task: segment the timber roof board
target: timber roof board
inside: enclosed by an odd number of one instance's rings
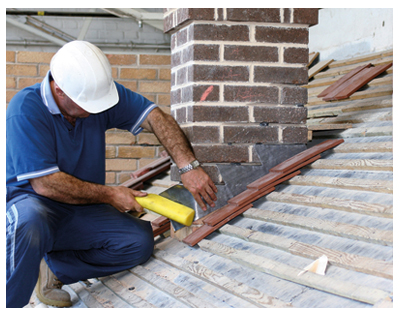
[[[347,307],[352,308],[393,307],[393,202],[392,67],[346,100],[326,102],[316,96],[334,82],[353,69],[365,63],[375,65],[393,61],[392,50],[331,63],[309,82],[308,125],[327,126],[313,130],[309,147],[328,139],[344,139],[343,143],[321,154],[320,159],[300,169],[301,174],[277,186],[275,191],[254,202],[252,207],[223,226],[192,248],[166,235],[157,237],[155,253],[147,263],[111,276],[64,286],[72,295],[75,307],[283,307]],[[308,272],[298,277],[302,269],[323,254],[327,255],[329,262],[324,276]],[[170,175],[164,174],[148,183],[147,192],[159,193],[175,183],[168,180]],[[345,129],[331,129],[336,124],[352,124]],[[39,302],[33,297],[33,305]]]

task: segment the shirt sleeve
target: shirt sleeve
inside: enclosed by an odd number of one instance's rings
[[[131,133],[135,135],[139,133],[143,130],[140,126],[152,110],[158,106],[141,95],[126,88],[122,84],[115,83],[119,94],[119,102],[108,111],[109,121],[108,128],[117,128],[130,131]]]
[[[32,115],[21,113],[8,116],[6,121],[7,127],[6,143],[7,177],[7,183],[14,182],[19,182],[51,174],[60,171],[57,162],[57,155],[55,149],[54,131],[51,131],[52,125],[46,122],[46,118],[41,115],[40,110],[36,108]]]

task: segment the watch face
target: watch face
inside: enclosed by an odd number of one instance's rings
[[[199,166],[199,162],[197,160],[192,163],[192,167],[195,168]]]

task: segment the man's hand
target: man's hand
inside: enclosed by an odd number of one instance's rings
[[[138,191],[122,186],[118,186],[116,187],[112,187],[112,198],[109,204],[113,206],[118,210],[123,213],[131,210],[139,212],[143,212],[143,207],[136,201],[135,197],[143,197],[148,194],[145,192]]]
[[[181,175],[181,179],[184,186],[192,194],[196,201],[205,212],[208,209],[204,202],[205,201],[212,207],[216,206],[213,202],[217,200],[216,194],[218,190],[214,183],[201,167],[199,167]]]

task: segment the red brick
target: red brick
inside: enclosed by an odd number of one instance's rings
[[[303,104],[303,105],[308,103],[308,93],[307,88],[296,86],[286,86],[282,88],[280,104],[291,105],[299,104]]]
[[[308,48],[290,47],[289,47],[284,49],[284,62],[287,63],[297,63],[308,64],[309,56],[309,50]]]
[[[220,57],[219,56],[219,45],[218,45],[195,44],[188,47],[183,51],[182,58],[182,62],[183,64],[190,61],[219,61]]]
[[[233,81],[237,82],[239,81],[243,81],[247,82],[249,79],[249,68],[244,66],[226,66],[206,65],[202,65],[196,64],[188,67],[188,82],[207,81]]]
[[[188,67],[185,67],[178,69],[176,73],[176,85],[182,85],[188,82],[188,77],[187,73],[188,71]],[[183,102],[185,102],[184,100]]]
[[[186,115],[186,107],[184,107],[177,109],[173,109],[171,112],[171,114],[175,119],[178,123],[185,123],[187,122]]]
[[[181,94],[182,93],[181,89],[173,89],[175,90],[171,90],[171,104],[173,104],[171,105],[178,104],[182,103]]]
[[[219,101],[219,86],[215,85],[190,85],[183,88],[182,89],[182,101],[183,103],[190,102],[212,102]],[[212,87],[212,91],[208,93],[206,92],[210,87],[211,86]],[[204,95],[205,99],[201,101],[201,100]]]
[[[163,21],[164,23],[163,29],[166,33],[174,29],[176,25],[175,26],[174,19],[174,14],[172,13],[164,17]]]
[[[228,102],[254,102],[275,103],[275,104],[279,102],[279,88],[272,86],[232,86],[226,85],[224,92],[224,100]]]
[[[290,23],[291,19],[291,15],[292,9],[286,8],[284,10],[284,23]]]
[[[307,24],[311,26],[317,24],[318,24],[318,19],[319,15],[318,10],[317,8],[294,8],[293,11],[293,23],[303,24]]]
[[[244,25],[225,25],[203,24],[196,24],[190,26],[189,33],[189,41],[194,40],[224,41],[249,41],[249,27]]]
[[[289,43],[308,44],[309,38],[309,33],[307,28],[277,27],[267,26],[256,26],[256,32],[255,37],[256,41],[260,42],[277,43]]]
[[[280,8],[235,8],[231,9],[227,8],[227,21],[239,21],[262,22],[269,22],[280,23]]]
[[[179,30],[176,34],[176,47],[179,47],[187,43],[188,41],[188,28],[181,28],[183,29],[179,29]]]
[[[219,133],[220,128],[217,126],[189,126],[185,127],[182,127],[182,129],[186,135],[189,141],[192,143],[200,144],[201,143],[218,143],[220,140],[220,131]]]
[[[253,144],[256,143],[276,143],[279,141],[278,134],[279,130],[278,126],[259,126],[242,125],[240,126],[237,125],[233,126],[224,126],[224,143],[249,143]]]
[[[225,45],[224,52],[224,59],[231,61],[249,61],[272,62],[279,62],[278,47],[253,46],[228,45]]]
[[[178,66],[182,64],[182,53],[183,52],[180,51],[172,53],[171,58],[171,67],[173,68]]]
[[[255,122],[279,123],[286,124],[293,124],[306,123],[307,115],[307,108],[303,107],[290,107],[262,105],[256,104],[253,109],[253,113]]]
[[[219,101],[219,97],[220,87],[217,85],[209,85],[211,86],[203,85],[192,85],[193,90],[193,94],[192,101],[197,102],[199,101],[204,102],[208,102]],[[212,90],[208,93],[206,91],[211,88],[212,86]],[[204,101],[202,98],[205,97]],[[206,96],[205,93],[207,93],[208,94]]]
[[[307,126],[286,126],[282,128],[282,143],[299,144],[304,144],[308,142],[308,130]]]
[[[193,144],[193,148],[196,156],[200,162],[205,163],[226,163],[237,162],[242,163],[249,162],[249,151],[247,145],[228,145],[224,144],[212,145],[201,145]]]
[[[248,122],[249,120],[248,108],[245,106],[208,106],[203,105],[199,106],[192,106],[188,108],[188,121],[191,122]]]
[[[308,83],[308,67],[292,67],[294,68],[286,67],[273,67],[255,66],[254,73],[254,81],[257,82],[282,83],[283,84],[295,84],[299,85]]]
[[[187,21],[188,20],[213,20],[214,18],[214,9],[212,8],[180,8],[176,11],[177,19],[177,24],[180,24]]]

